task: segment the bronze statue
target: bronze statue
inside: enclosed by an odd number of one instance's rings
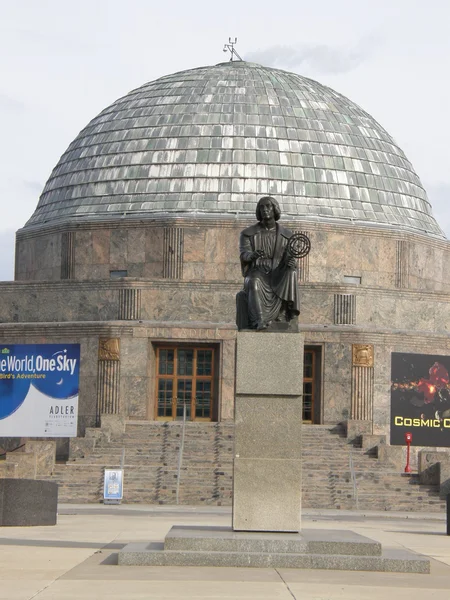
[[[289,323],[298,316],[300,311],[296,257],[307,255],[310,247],[309,239],[302,234],[294,234],[288,229],[283,227],[278,223],[281,213],[278,203],[273,197],[265,196],[259,200],[256,210],[257,223],[241,232],[239,245],[241,266],[244,278],[244,288],[237,296],[237,325],[239,330],[246,329],[264,330],[270,327],[275,328],[277,323]]]

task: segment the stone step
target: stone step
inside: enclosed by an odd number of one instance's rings
[[[356,501],[354,497],[353,477],[356,481],[359,507],[366,509],[373,507],[388,511],[391,506],[407,506],[412,503],[416,509],[423,505],[425,510],[436,510],[443,506],[438,489],[420,486],[417,477],[403,478],[398,472],[388,468],[363,450],[352,446],[330,426],[303,426],[303,506],[308,507],[327,507],[354,508]],[[52,480],[60,482],[62,492],[67,499],[73,489],[73,501],[79,501],[80,497],[101,499],[104,467],[119,468],[125,448],[124,501],[174,503],[182,424],[177,422],[172,423],[142,422],[135,421],[126,423],[125,433],[112,438],[109,443],[104,436],[99,438],[95,449],[90,455],[70,461],[66,466],[57,465]],[[179,502],[205,502],[230,504],[232,488],[233,444],[234,424],[187,423],[185,428],[184,451],[179,491]],[[350,468],[350,455],[353,463],[353,476]]]

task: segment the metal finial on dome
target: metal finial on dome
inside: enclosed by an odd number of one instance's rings
[[[231,54],[230,61],[232,62],[233,61],[233,57],[236,56],[238,60],[242,61],[242,59],[234,47],[234,46],[237,42],[237,37],[235,37],[233,42],[231,37],[229,37],[229,42],[228,44],[224,44],[223,52],[225,52],[229,51]]]

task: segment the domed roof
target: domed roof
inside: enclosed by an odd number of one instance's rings
[[[432,215],[425,191],[411,164],[387,132],[368,114],[348,99],[320,83],[295,74],[246,62],[229,62],[171,74],[146,84],[113,103],[92,120],[70,145],[51,174],[27,227],[59,221],[108,219],[120,217],[154,217],[170,213],[243,214],[253,215],[258,196],[269,194],[277,198],[284,216],[292,219],[347,222],[395,227],[445,237]]]

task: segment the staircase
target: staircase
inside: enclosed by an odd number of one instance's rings
[[[368,510],[430,511],[435,512],[445,511],[446,503],[439,495],[439,486],[420,485],[418,475],[405,476],[382,463],[362,449],[349,444],[341,429],[328,426],[304,426],[302,434],[303,479],[302,484],[303,506],[313,508],[357,509]]]
[[[113,438],[110,442],[100,441],[93,452],[84,458],[70,461],[63,465],[56,465],[52,479],[59,482],[59,501],[64,502],[99,502],[103,497],[103,469],[120,467],[123,450],[125,451],[124,474],[124,503],[176,504],[178,460],[182,434],[182,424],[175,422],[136,422],[128,421],[123,436]],[[231,505],[232,475],[233,424],[190,423],[186,423],[183,458],[180,473],[179,504],[204,504]]]
[[[439,496],[438,486],[419,486],[418,475],[405,477],[397,471],[393,471],[359,448],[350,445],[340,430],[329,426],[305,425],[303,429],[303,473],[302,488],[304,508],[360,509],[364,510],[445,511],[445,503]],[[59,483],[59,502],[100,502],[103,497],[103,468],[119,468],[124,451],[124,503],[176,504],[177,488],[177,473],[183,425],[177,422],[162,423],[158,422],[128,421],[123,434],[112,437],[110,441],[100,438],[92,452],[81,458],[57,465],[50,479]],[[186,425],[178,498],[179,504],[197,504],[230,505],[232,498],[232,467],[234,428],[232,423],[190,423]]]

